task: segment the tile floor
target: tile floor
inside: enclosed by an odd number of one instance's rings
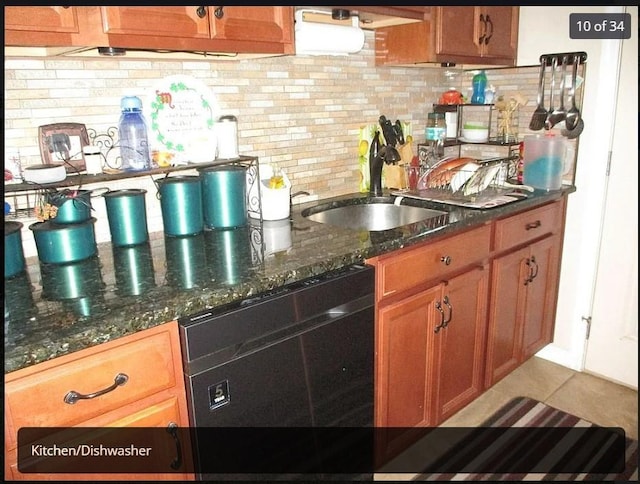
[[[442,426],[473,427],[479,425],[503,405],[515,396],[526,396],[543,402],[548,405],[580,417],[601,426],[622,427],[629,438],[638,439],[638,391],[583,372],[578,372],[538,357],[533,357],[509,375],[489,389],[473,402],[444,422]],[[410,479],[415,475],[377,474],[375,480],[401,480]]]

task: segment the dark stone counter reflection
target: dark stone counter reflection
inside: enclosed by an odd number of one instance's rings
[[[437,224],[420,222],[381,232],[349,230],[309,221],[300,215],[301,210],[315,203],[300,205],[287,220],[261,222],[252,219],[248,226],[235,229],[206,230],[198,235],[178,237],[165,236],[162,232],[149,234],[149,242],[129,247],[116,247],[107,242],[98,244],[98,254],[83,261],[60,265],[40,263],[37,257],[28,257],[25,271],[5,281],[5,373],[105,342],[204,310],[249,297],[283,285],[366,260],[370,257],[420,242],[436,236],[451,233],[558,198],[565,193],[560,192],[542,193],[533,198],[491,210],[470,210],[451,207],[448,216]],[[351,195],[329,199],[337,201],[355,196]]]

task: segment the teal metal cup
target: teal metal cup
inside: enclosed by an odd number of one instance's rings
[[[194,235],[202,232],[204,228],[202,193],[201,180],[199,176],[174,176],[155,181],[158,187],[165,235],[173,236],[183,236]]]
[[[147,242],[148,236],[145,195],[147,191],[143,189],[123,189],[108,192],[102,195],[105,200],[108,220],[111,236],[112,244],[118,247],[130,246]]]
[[[23,223],[10,221],[4,223],[5,235],[4,276],[7,278],[12,277],[22,272],[25,268],[25,261],[23,249],[21,231]]]
[[[202,180],[203,212],[205,225],[210,228],[231,228],[244,226],[248,223],[246,196],[246,168],[234,165],[228,166],[204,168],[200,170],[200,176]]]

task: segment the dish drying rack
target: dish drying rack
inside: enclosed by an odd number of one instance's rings
[[[519,155],[514,156],[473,161],[455,164],[457,160],[446,158],[435,164],[432,168],[421,175],[417,189],[391,191],[393,195],[418,199],[471,208],[484,209],[493,208],[528,197],[526,193],[533,190],[529,187],[514,183],[516,179]]]

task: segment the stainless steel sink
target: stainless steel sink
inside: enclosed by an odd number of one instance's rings
[[[306,218],[313,221],[355,230],[382,231],[446,215],[446,212],[427,208],[405,205],[393,205],[393,198],[382,198],[369,200],[364,199],[365,203],[355,203],[347,201],[345,205],[339,206],[332,204],[321,205],[306,209],[301,214]]]

